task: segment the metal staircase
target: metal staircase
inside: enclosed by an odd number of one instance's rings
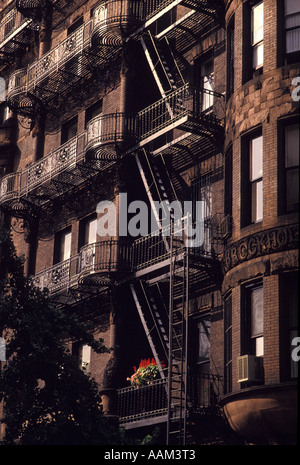
[[[164,223],[164,221],[168,221],[169,218],[174,219],[174,212],[172,208],[172,202],[179,202],[173,182],[166,166],[161,159],[152,157],[150,157],[146,150],[142,149],[140,152],[135,154],[137,164],[153,213],[157,224],[153,231],[160,229]],[[158,203],[162,208],[162,213],[158,209]]]
[[[170,93],[183,86],[185,83],[183,76],[174,56],[167,38],[163,38],[162,40],[158,40],[152,35],[150,31],[147,31],[147,36],[142,36],[140,40],[148,63],[162,97],[165,98]]]

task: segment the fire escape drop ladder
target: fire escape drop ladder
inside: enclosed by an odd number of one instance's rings
[[[180,257],[173,253],[173,234],[171,234],[170,241],[170,273],[169,296],[169,350],[168,373],[168,404],[167,427],[167,445],[185,445],[187,434],[187,408],[188,396],[187,392],[188,348],[189,296],[189,260],[188,247],[186,247]]]

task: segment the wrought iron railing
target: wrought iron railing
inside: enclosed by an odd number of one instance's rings
[[[85,245],[78,254],[67,260],[59,263],[39,273],[34,277],[34,281],[37,286],[49,288],[50,292],[57,292],[63,289],[66,290],[88,277],[99,274],[122,273],[130,274],[166,260],[170,258],[171,251],[175,255],[186,251],[187,243],[186,228],[179,226],[175,232],[180,233],[172,236],[172,248],[170,248],[171,242],[170,227],[165,227],[157,233],[142,237],[132,242],[122,239],[108,239]],[[189,254],[196,259],[211,256],[209,239],[207,243],[203,243],[198,247],[194,247],[190,248]],[[14,178],[7,177],[13,188]],[[204,227],[204,238],[209,237]]]
[[[140,141],[145,139],[153,134],[155,134],[171,125],[188,117],[192,118],[195,123],[204,121],[205,123],[212,122],[219,125],[221,119],[220,116],[224,116],[225,107],[222,104],[224,100],[224,96],[216,92],[203,88],[195,88],[186,83],[185,85],[169,94],[167,97],[163,98],[144,109],[137,114],[137,129]],[[218,120],[215,115],[217,111],[219,115]]]
[[[213,408],[217,406],[221,397],[223,393],[223,378],[222,376],[210,373],[190,373],[188,379],[188,399],[191,411],[198,412],[205,408]]]
[[[118,404],[118,413],[120,424],[124,424],[143,419],[163,416],[167,415],[168,401],[167,395],[168,391],[167,387],[168,383],[167,378],[155,380],[150,384],[137,388],[131,386],[117,390]],[[188,397],[187,401],[188,409],[196,414],[217,407],[221,396],[223,392],[223,382],[221,376],[208,373],[202,373],[198,374],[189,374],[188,379]]]
[[[136,122],[135,117],[126,114],[124,113],[116,112],[112,114],[102,115],[97,116],[88,122],[86,132],[87,136],[86,145],[86,150],[94,149],[101,144],[127,141],[132,143],[137,139],[136,128]]]
[[[80,274],[95,273],[103,271],[108,272],[113,272],[130,271],[131,254],[131,250],[128,244],[128,242],[119,240],[110,239],[106,241],[101,241],[91,244],[89,244],[83,247],[80,252],[80,268],[79,270]]]
[[[103,2],[94,9],[93,16],[92,41],[98,41],[98,44],[109,45],[109,44],[120,43],[127,35],[141,24],[144,18],[144,1],[130,0],[126,1],[120,0],[110,0],[106,2]]]
[[[87,125],[86,131],[81,134],[76,136],[46,156],[21,171],[10,174],[2,178],[0,182],[0,204],[14,198],[20,198],[27,195],[40,186],[44,185],[54,180],[59,176],[68,175],[75,171],[79,163],[85,163],[85,157],[87,153],[96,150],[100,147],[105,147],[101,156],[106,159],[108,163],[116,158],[114,144],[123,142],[132,143],[135,139],[135,118],[126,115],[122,113],[113,113],[115,114],[101,115],[91,120]],[[15,79],[19,79],[19,75],[15,72]]]
[[[25,18],[18,12],[16,8],[13,8],[4,18],[0,24],[0,49],[13,39],[25,28],[29,26],[32,22],[32,20]]]
[[[187,129],[193,131],[192,125],[206,124],[208,119],[214,119],[213,109],[215,104],[210,108],[203,109],[204,96],[210,94],[216,101],[222,96],[203,89],[195,89],[185,84],[183,87],[171,93],[167,97],[156,102],[140,112],[136,116],[132,116],[117,112],[112,114],[97,116],[88,122],[86,131],[82,134],[21,172],[14,174],[15,180],[9,184],[4,177],[0,184],[0,202],[11,196],[14,192],[16,196],[25,195],[37,186],[51,179],[58,174],[71,169],[79,161],[83,160],[85,153],[89,152],[107,144],[113,144],[119,142],[127,142],[127,150],[135,146],[135,141],[144,141],[150,136],[158,136],[161,130],[167,130],[178,121],[180,125],[188,121],[190,125]],[[15,89],[27,90],[26,83],[26,72],[19,70],[11,76],[9,91],[12,95]],[[111,150],[104,149],[102,156],[108,158],[114,159],[116,154],[111,155]],[[81,137],[81,150],[78,149],[78,137]],[[18,99],[18,93],[14,97]]]
[[[51,152],[48,156],[44,157],[28,167],[21,171],[10,174],[3,177],[0,183],[0,202],[5,202],[13,198],[19,198],[26,195],[33,190],[51,180],[60,174],[66,171],[70,172],[79,162],[83,160],[85,152],[83,151],[84,145],[83,141],[85,134],[76,136],[66,143],[57,149]]]
[[[167,414],[167,379],[159,379],[153,381],[152,384],[147,385],[136,388],[131,386],[120,389],[117,391],[118,405],[118,413],[120,424],[139,420],[143,418],[158,417]]]
[[[27,84],[28,90],[34,87],[52,72],[58,68],[64,66],[64,64],[76,56],[82,53],[83,49],[90,44],[89,43],[91,32],[91,27],[92,21],[90,20],[71,34],[64,40],[34,63],[28,67]]]
[[[212,250],[211,247],[211,223],[207,220],[197,223],[187,222],[187,217],[184,217],[173,226],[168,225],[148,235],[140,237],[133,242],[131,257],[133,270],[140,270],[170,258],[170,253],[177,255],[189,248],[189,254],[196,259],[199,257],[211,257]],[[171,227],[173,232],[171,237]]]
[[[147,0],[145,7],[145,19],[148,20],[160,13],[165,9],[169,7],[171,8],[180,4],[188,8],[203,11],[207,14],[213,16],[214,18],[215,14],[221,10],[222,5],[218,5],[218,2],[214,1],[206,0],[180,0],[176,2],[173,0]],[[219,2],[220,4],[223,2]]]
[[[115,272],[121,272],[128,271],[130,266],[130,247],[126,242],[118,240],[110,240],[101,241],[82,247],[79,253],[72,257],[56,264],[51,267],[44,270],[34,276],[33,281],[34,285],[42,289],[46,288],[53,294],[61,291],[65,291],[74,286],[77,286],[80,281],[84,280],[84,278],[93,274],[102,273],[108,274]]]

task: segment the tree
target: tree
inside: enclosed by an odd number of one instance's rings
[[[34,286],[31,279],[24,276],[23,267],[24,260],[17,256],[11,237],[7,236],[0,248],[0,336],[1,330],[6,343],[7,362],[0,373],[0,400],[5,404],[5,422],[6,426],[5,443],[12,444],[58,445],[93,444],[115,444],[119,442],[118,430],[101,413],[101,400],[96,382],[79,368],[78,361],[67,348],[66,341],[75,341],[89,345],[98,353],[107,352],[102,340],[95,340],[90,322],[82,322],[74,311],[70,312],[67,307],[59,307],[50,300],[48,293]]]

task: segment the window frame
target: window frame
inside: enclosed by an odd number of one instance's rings
[[[232,392],[232,295],[231,293],[225,297],[224,302],[224,386],[225,394]]]
[[[260,127],[246,134],[243,135],[241,139],[241,154],[242,152],[241,162],[241,227],[244,227],[255,224],[260,224],[263,220],[263,162],[264,158],[263,143],[263,137],[262,128]],[[252,149],[253,145],[252,142],[261,137],[261,149],[262,171],[261,177],[251,179],[251,163],[253,154]],[[256,212],[257,200],[257,187],[260,182],[261,184],[261,190],[262,218],[254,218],[254,209]]]
[[[283,18],[284,40],[284,48],[286,64],[290,64],[299,61],[299,57],[300,47],[296,50],[295,50],[288,52],[287,49],[287,37],[288,33],[292,31],[299,30],[299,45],[300,43],[300,5],[298,11],[292,14],[287,15],[286,12],[287,8],[286,7],[286,2],[290,0],[284,0],[283,9]],[[297,16],[298,14],[298,26],[297,24],[289,27],[287,27],[287,17],[293,17]]]
[[[264,297],[263,280],[257,280],[242,286],[242,304],[241,327],[241,355],[254,355],[260,357],[264,357],[264,352],[257,354],[257,343],[260,338],[262,343],[264,347]],[[252,316],[252,300],[253,292],[257,290],[262,290],[262,321],[263,329],[259,334],[253,335],[252,332],[253,317]]]
[[[295,213],[299,211],[299,201],[295,204],[294,208],[288,208],[287,201],[287,172],[294,171],[298,170],[298,182],[299,180],[299,164],[292,167],[286,167],[286,128],[290,126],[299,125],[298,118],[286,118],[278,121],[278,215],[290,214]]]
[[[264,60],[264,1],[260,1],[251,7],[251,37],[252,59],[252,68],[253,72],[257,71],[263,68]],[[258,40],[255,39],[255,33],[254,20],[255,10],[262,6],[262,25],[258,29],[262,28],[262,36],[263,37]],[[259,50],[257,49],[261,47],[262,49],[262,62],[255,66],[255,50]]]
[[[71,226],[68,227],[60,231],[55,234],[54,245],[54,254],[53,263],[54,265],[62,262],[69,259],[71,257],[72,251],[72,230]],[[68,255],[70,255],[66,258],[62,259],[62,257],[64,254],[64,250],[62,249],[63,239],[64,238],[69,235],[70,237],[70,249]]]
[[[78,115],[77,115],[72,118],[62,123],[61,128],[61,145],[63,145],[72,139],[78,134]],[[76,131],[74,135],[72,136],[70,136],[69,132],[72,126],[75,126],[76,124]]]
[[[299,317],[298,313],[299,295],[299,289],[298,285],[299,281],[299,270],[295,271],[289,271],[280,275],[279,284],[280,320],[279,318],[280,332],[279,334],[280,338],[280,378],[282,382],[294,380],[298,378],[298,362],[292,360],[291,353],[294,347],[291,344],[292,339],[299,334],[298,331]],[[297,324],[292,324],[292,315],[290,311],[291,305],[291,293],[289,287],[294,290],[298,290],[297,301],[298,301],[296,305],[297,309],[294,316],[298,319]],[[292,376],[294,372],[295,376]]]

